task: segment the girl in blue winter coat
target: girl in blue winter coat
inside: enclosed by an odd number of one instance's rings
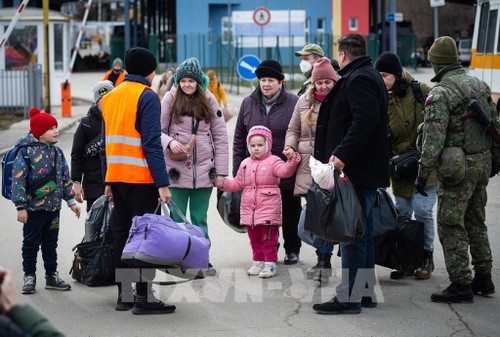
[[[232,192],[242,191],[240,211],[241,224],[246,226],[253,254],[253,263],[247,274],[253,276],[257,275],[262,278],[270,278],[277,274],[276,266],[277,256],[278,230],[282,223],[282,202],[279,186],[280,178],[287,178],[294,175],[301,159],[299,154],[294,152],[287,152],[287,163],[277,156],[271,154],[272,142],[272,132],[267,128],[258,124],[250,129],[246,140],[250,156],[242,161],[234,179],[225,178],[216,180],[216,186],[224,191]]]

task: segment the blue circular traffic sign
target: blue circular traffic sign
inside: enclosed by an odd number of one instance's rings
[[[241,78],[245,80],[251,81],[255,79],[256,77],[255,71],[260,64],[261,62],[259,58],[257,56],[249,54],[250,55],[245,55],[239,59],[238,63],[237,64],[237,71]]]

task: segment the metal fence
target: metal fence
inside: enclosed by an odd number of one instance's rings
[[[297,45],[298,37],[290,36],[276,36],[273,45],[268,43],[265,47],[245,44],[243,38],[233,37],[227,40],[227,36],[215,34],[191,34],[189,35],[148,35],[148,48],[157,55],[159,62],[166,67],[176,65],[188,56],[196,56],[204,69],[213,68],[216,72],[220,80],[226,84],[234,85],[238,88],[242,85],[247,85],[239,77],[236,71],[237,62],[243,55],[250,54],[255,55],[261,59],[273,59],[281,63],[287,78],[287,86],[292,88],[299,87],[304,82],[298,66],[301,59],[295,57],[294,52],[300,49],[303,45]],[[397,52],[404,67],[416,67],[416,35],[412,33],[400,34],[398,36]],[[316,43],[322,47],[327,57],[333,57],[336,47],[336,42],[341,36],[326,34],[307,34],[305,43]],[[380,38],[379,34],[371,34],[367,37],[367,51],[374,61],[381,51]],[[122,52],[124,46],[120,46],[116,53]],[[263,37],[254,37],[260,41]]]
[[[5,119],[11,116],[22,114],[23,118],[28,118],[28,112],[31,107],[43,107],[43,79],[42,66],[39,64],[32,64],[21,69],[9,70],[4,70],[0,69],[0,112]]]

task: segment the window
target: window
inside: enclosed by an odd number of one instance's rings
[[[318,18],[317,23],[317,44],[322,45],[324,41],[325,29],[326,23],[326,19],[324,18]]]
[[[485,52],[490,53],[492,53],[494,49],[495,35],[496,28],[497,24],[497,20],[498,10],[496,9],[491,11],[490,11],[488,27],[487,33],[487,37],[485,49]]]
[[[37,48],[38,44],[37,37],[37,27],[33,25],[34,26],[26,26],[18,28],[14,28],[5,46],[5,60],[6,70],[22,69],[26,65],[32,64],[37,62]]]
[[[305,23],[305,41],[309,41],[310,33],[310,17],[307,17]]]
[[[352,31],[357,31],[358,29],[358,21],[357,17],[353,17],[349,18],[349,30]]]
[[[478,39],[477,46],[477,52],[479,53],[483,53],[485,49],[486,32],[487,32],[489,12],[489,3],[487,2],[482,4],[481,11],[479,27]]]
[[[221,23],[222,31],[222,44],[227,44],[232,43],[233,36],[231,18],[227,16],[223,16],[222,19]]]
[[[63,24],[54,24],[54,69],[57,70],[64,70],[63,57],[63,43],[64,39],[63,38],[64,34],[63,29]]]

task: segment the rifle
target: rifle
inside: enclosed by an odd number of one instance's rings
[[[478,102],[473,98],[468,105],[469,110],[462,114],[462,121],[472,117],[476,117],[477,121],[484,127],[483,132],[487,131],[496,143],[500,144],[500,135],[496,129],[492,120],[487,116],[485,114]]]

